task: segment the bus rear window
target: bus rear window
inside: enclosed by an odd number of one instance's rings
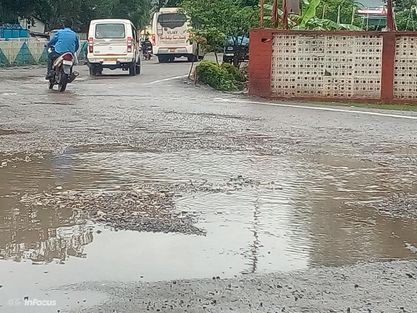
[[[176,13],[165,13],[158,16],[158,23],[163,27],[169,28],[171,29],[183,26],[186,23],[187,19],[185,15],[184,14]]]
[[[115,38],[113,39],[121,38],[125,38],[125,25],[123,24],[117,24],[113,23],[115,24],[98,24],[96,25],[95,36],[97,39],[110,39]]]

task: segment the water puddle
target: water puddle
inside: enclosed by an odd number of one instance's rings
[[[28,159],[23,156],[0,156],[0,206],[0,292],[0,301],[27,293],[85,281],[150,281],[187,278],[226,277],[243,274],[298,270],[313,266],[334,266],[373,261],[417,258],[417,220],[390,214],[390,196],[397,194],[404,198],[417,194],[416,171],[401,171],[346,155],[317,155],[294,159],[276,156],[200,151],[162,154],[124,149],[99,149],[85,147],[55,155],[39,154]],[[378,207],[383,206],[387,214],[382,214]],[[417,203],[408,203],[410,208]]]

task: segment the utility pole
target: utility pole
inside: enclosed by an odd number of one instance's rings
[[[260,0],[260,9],[259,13],[260,17],[260,26],[261,28],[264,27],[264,0]]]
[[[387,0],[387,30],[390,31],[395,31],[395,25],[393,15],[393,0]]]
[[[282,20],[283,18],[283,28],[286,30],[288,30],[289,27],[288,14],[289,16],[287,0],[283,0],[282,7],[283,15]]]

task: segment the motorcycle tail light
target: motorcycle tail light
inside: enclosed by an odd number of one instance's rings
[[[66,54],[63,56],[63,60],[68,61],[72,61],[73,60],[73,56],[70,54]]]

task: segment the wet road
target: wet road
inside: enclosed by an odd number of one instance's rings
[[[238,95],[223,94],[186,82],[189,63],[161,64],[145,63],[142,75],[135,78],[110,72],[103,77],[89,78],[85,68],[81,68],[81,77],[62,94],[48,90],[39,68],[0,71],[0,307],[8,312],[53,312],[92,306],[105,300],[106,294],[78,292],[61,286],[87,282],[133,282],[220,277],[225,278],[254,273],[286,272],[320,266],[337,266],[376,261],[417,259],[417,114],[387,111],[285,104],[276,105]],[[57,301],[56,305],[29,308],[22,305],[24,297]]]

